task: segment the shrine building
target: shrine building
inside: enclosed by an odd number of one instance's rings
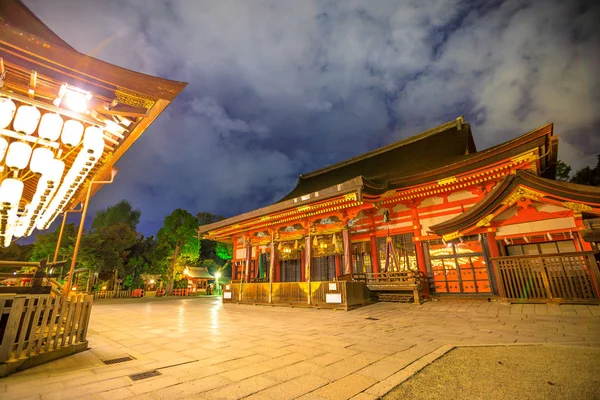
[[[296,187],[286,196],[274,204],[198,228],[202,237],[233,244],[233,280],[225,297],[234,301],[257,303],[304,303],[316,305],[315,292],[322,292],[320,303],[326,303],[328,293],[351,297],[334,284],[324,286],[320,283],[365,282],[368,288],[389,293],[392,288],[380,286],[398,280],[410,283],[418,282],[418,292],[424,297],[449,295],[494,297],[526,301],[598,301],[598,268],[593,253],[598,250],[596,242],[586,240],[585,236],[598,239],[589,222],[600,216],[600,188],[555,181],[558,143],[552,124],[542,126],[504,143],[478,151],[468,122],[461,117],[437,127],[364,154],[300,176]],[[340,297],[328,296],[339,303]]]

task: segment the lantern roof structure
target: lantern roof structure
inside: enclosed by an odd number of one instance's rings
[[[7,246],[14,237],[28,236],[36,228],[46,230],[60,213],[70,210],[83,201],[91,181],[103,181],[110,176],[114,165],[187,84],[140,73],[111,64],[78,52],[47,27],[19,0],[5,0],[0,3],[0,245]],[[102,186],[92,185],[92,195]]]

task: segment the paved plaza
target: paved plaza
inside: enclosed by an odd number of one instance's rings
[[[600,307],[580,305],[515,305],[475,301],[432,301],[422,305],[379,303],[348,312],[326,310],[223,304],[216,298],[184,298],[180,299],[132,299],[96,301],[88,334],[90,350],[0,379],[0,398],[5,399],[157,399],[294,399],[375,399],[383,395],[456,345],[462,346],[494,344],[533,344],[600,347]],[[161,375],[133,382],[129,375],[156,370]],[[105,366],[102,360],[131,355],[135,360]]]

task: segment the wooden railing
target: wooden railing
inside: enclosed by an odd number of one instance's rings
[[[5,376],[13,372],[61,357],[87,348],[86,337],[93,299],[92,295],[73,295],[67,298],[47,295],[28,295],[24,296],[0,296],[0,320],[7,322],[0,326],[0,377]]]
[[[546,254],[530,256],[514,256],[493,258],[494,271],[498,282],[499,295],[508,299],[533,300],[570,300],[597,301],[600,297],[600,290],[598,285],[600,281],[600,275],[593,252],[574,252],[570,253]]]
[[[103,290],[101,291],[97,291],[93,293],[94,299],[99,299],[120,298],[130,298],[131,296],[131,292],[130,290],[126,290],[114,291]]]
[[[223,285],[223,302],[254,304],[265,304],[295,306],[304,306],[322,308],[332,308],[347,309],[362,305],[368,304],[370,300],[368,290],[363,282],[340,281],[336,282],[293,282],[255,283],[242,283],[236,281]]]

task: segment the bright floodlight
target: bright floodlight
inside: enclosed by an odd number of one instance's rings
[[[218,279],[221,277],[221,273],[220,272],[216,272],[215,274],[215,278]]]
[[[73,111],[80,113],[86,113],[88,110],[88,101],[92,98],[92,94],[88,91],[83,90],[76,87],[65,84],[61,88],[59,94],[62,104]]]

